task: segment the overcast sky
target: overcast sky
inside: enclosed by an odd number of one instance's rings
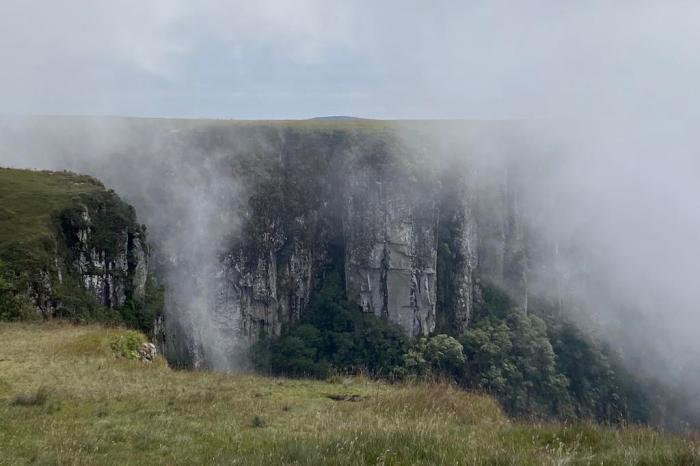
[[[383,1],[283,0],[266,1],[166,0],[0,0],[0,112],[11,114],[72,114],[236,118],[300,118],[337,114],[384,118],[496,118],[686,116],[700,106],[700,1],[640,0]]]

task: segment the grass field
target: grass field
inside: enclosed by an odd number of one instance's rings
[[[53,237],[51,215],[76,203],[82,195],[105,191],[104,187],[93,178],[66,172],[51,172],[0,168],[0,251],[10,244],[31,244]]]
[[[700,465],[700,441],[694,438],[666,435],[644,428],[613,429],[590,425],[535,425],[508,421],[491,397],[461,392],[447,385],[389,385],[360,378],[337,377],[325,382],[170,370],[162,360],[148,366],[138,361],[114,359],[109,343],[124,330],[61,324],[5,324],[0,324],[0,464],[387,464],[650,464]]]

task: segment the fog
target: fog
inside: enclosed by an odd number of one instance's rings
[[[700,234],[700,161],[697,157],[700,141],[692,125],[682,121],[588,122],[560,122],[548,127],[528,130],[524,135],[530,148],[540,152],[535,161],[546,169],[533,170],[525,191],[527,217],[531,223],[532,231],[560,250],[557,267],[558,279],[567,281],[567,288],[580,306],[579,322],[593,321],[603,337],[615,347],[626,349],[628,358],[641,373],[667,378],[695,378],[700,349],[695,342],[700,329],[699,292],[695,284],[700,273],[700,247],[695,240]]]
[[[698,358],[700,250],[700,167],[698,125],[700,58],[695,49],[700,40],[700,3],[689,1],[635,1],[417,2],[254,2],[128,2],[116,4],[71,0],[57,4],[5,1],[0,4],[0,62],[0,97],[5,115],[60,114],[243,118],[301,118],[339,113],[381,118],[521,119],[509,135],[488,130],[468,136],[450,130],[437,135],[451,139],[468,157],[520,158],[523,209],[532,233],[558,249],[556,274],[534,280],[531,287],[547,294],[558,279],[568,291],[576,319],[625,352],[629,363],[648,376],[695,388]],[[29,119],[4,119],[0,140],[0,165],[77,170],[95,174],[135,205],[157,243],[155,260],[169,285],[168,308],[179,313],[182,326],[199,329],[202,355],[220,369],[237,369],[237,341],[218,325],[203,327],[202,322],[216,322],[218,283],[217,258],[239,225],[227,207],[238,203],[240,187],[231,182],[226,161],[231,153],[212,153],[190,138],[178,138],[175,125],[166,134],[150,133],[135,121],[85,119],[80,133],[68,137],[60,125],[37,139],[25,136]]]
[[[231,317],[237,315],[234,310],[225,308],[220,296],[228,290],[221,275],[221,256],[226,250],[229,240],[237,235],[239,222],[234,214],[238,201],[238,187],[230,171],[229,157],[246,147],[236,147],[226,152],[208,150],[195,131],[181,137],[178,125],[155,125],[144,120],[92,118],[42,119],[11,118],[0,122],[0,163],[4,166],[76,171],[96,176],[128,202],[136,207],[138,219],[147,225],[147,238],[152,247],[150,269],[165,288],[166,315],[164,333],[168,336],[166,348],[175,361],[199,368],[208,367],[220,370],[242,370],[247,365],[236,323]]]
[[[700,331],[700,291],[696,285],[700,272],[700,249],[695,238],[700,237],[700,139],[694,119],[682,118],[601,119],[538,120],[449,126],[433,129],[433,134],[450,148],[444,155],[466,159],[476,185],[498,183],[507,172],[508,185],[498,189],[514,191],[518,214],[526,226],[528,298],[533,298],[530,311],[538,313],[538,298],[548,298],[570,320],[619,357],[645,387],[666,387],[651,395],[651,403],[665,422],[696,422],[700,413],[700,348],[696,342]],[[527,308],[528,301],[518,303]],[[497,203],[495,210],[505,208]]]
[[[631,122],[620,120],[600,122],[572,120],[482,124],[464,132],[458,128],[474,126],[468,123],[427,131],[454,151],[428,155],[441,164],[447,155],[468,158],[478,177],[491,176],[480,167],[517,161],[514,183],[525,222],[536,243],[558,251],[554,264],[551,255],[530,258],[530,293],[565,296],[572,318],[624,353],[629,363],[646,376],[674,382],[693,379],[699,354],[695,340],[700,328],[696,280],[700,275],[700,210],[695,206],[700,196],[700,161],[695,154],[700,142],[693,126],[683,121],[660,120]],[[125,119],[83,118],[6,119],[0,127],[0,162],[4,165],[34,168],[69,169],[97,176],[136,207],[139,219],[147,224],[149,239],[154,244],[152,266],[165,286],[170,342],[196,348],[193,364],[224,370],[245,369],[245,343],[239,336],[236,309],[222,307],[222,293],[233,292],[222,275],[221,257],[239,233],[238,208],[247,195],[237,183],[231,161],[244,151],[273,152],[277,139],[231,136],[212,145],[212,135],[192,127],[184,131],[177,122]],[[188,353],[184,347],[169,348],[176,353]]]

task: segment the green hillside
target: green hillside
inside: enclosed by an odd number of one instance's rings
[[[20,245],[33,250],[42,248],[44,242],[51,241],[54,235],[51,215],[71,206],[85,197],[106,192],[104,186],[92,177],[78,175],[68,172],[58,172],[19,170],[0,168],[0,250],[4,251],[11,247]]]
[[[153,299],[159,292],[149,280],[149,296],[134,290],[145,288],[148,250],[144,228],[137,223],[134,209],[95,178],[66,172],[35,171],[0,168],[0,320],[17,320],[58,317],[74,321],[125,321],[146,331],[152,323],[154,313],[146,309],[145,302],[150,300],[153,310],[160,306]],[[143,272],[137,277],[139,267]]]

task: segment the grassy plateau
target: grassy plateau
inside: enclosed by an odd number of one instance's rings
[[[55,172],[9,169],[0,167],[0,250],[15,244],[33,245],[43,239],[51,239],[53,235],[51,228],[51,215],[60,210],[73,205],[80,200],[81,196],[104,192],[106,188],[93,178],[66,172]]]
[[[161,358],[148,366],[140,361],[115,358],[110,344],[125,331],[121,329],[53,323],[0,323],[0,464],[266,464],[404,465],[409,464],[572,465],[665,464],[683,465],[700,464],[700,439],[662,433],[643,427],[610,428],[593,425],[532,424],[508,420],[490,396],[467,393],[444,384],[391,385],[358,377],[333,377],[325,381],[299,380],[246,375],[171,370]]]

